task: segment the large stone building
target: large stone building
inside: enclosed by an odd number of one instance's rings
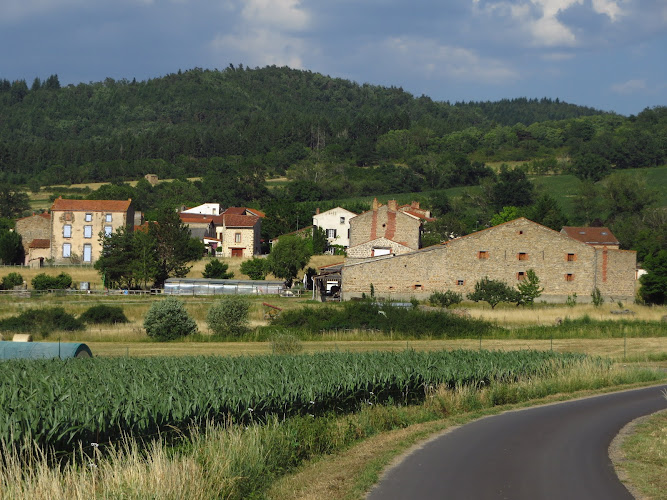
[[[576,294],[580,302],[590,301],[591,292],[597,287],[608,300],[632,301],[635,296],[635,280],[636,252],[603,246],[599,247],[578,240],[523,218],[513,221],[452,240],[446,243],[407,253],[387,255],[360,260],[348,259],[342,269],[342,299],[346,300],[370,293],[370,287],[373,283],[375,295],[404,300],[413,297],[425,299],[433,292],[451,290],[465,294],[473,291],[475,283],[485,276],[514,286],[525,278],[528,270],[534,269],[544,290],[539,300],[550,302],[564,302],[568,296]]]
[[[406,253],[419,249],[421,245],[421,238],[423,231],[423,222],[430,219],[430,213],[419,208],[419,203],[398,207],[396,200],[391,200],[385,205],[380,205],[375,198],[371,210],[350,219],[350,239],[347,254],[352,260],[384,255]]]
[[[93,263],[99,258],[102,248],[99,237],[100,233],[109,234],[124,226],[131,232],[134,227],[134,211],[131,200],[73,200],[60,198],[55,200],[51,208],[51,234],[50,257],[55,263]]]
[[[49,213],[41,213],[26,217],[16,220],[15,231],[21,235],[25,254],[25,265],[39,265],[43,259],[50,257],[51,221],[51,217]]]

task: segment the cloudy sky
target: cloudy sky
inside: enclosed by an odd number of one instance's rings
[[[400,86],[417,96],[424,94],[441,101],[494,100],[517,97],[549,97],[629,115],[648,107],[667,104],[667,0],[150,0],[0,0],[0,78],[32,80],[58,74],[62,84],[97,81],[110,77],[143,80],[195,67],[224,69],[231,63],[254,67],[276,64],[310,70],[363,83]]]

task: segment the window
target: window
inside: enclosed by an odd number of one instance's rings
[[[565,261],[572,262],[576,261],[576,254],[572,253],[568,253]]]
[[[109,223],[112,222],[112,214],[106,214],[105,217],[105,222]]]
[[[85,221],[88,222],[92,221],[92,213],[86,213],[85,216]]]
[[[478,254],[478,259],[488,259],[488,251],[479,251]]]
[[[345,217],[340,217],[340,224],[345,224]]]
[[[63,258],[69,258],[71,255],[71,244],[69,243],[64,243],[63,246],[62,250],[62,254]]]
[[[104,226],[104,233],[106,237],[111,236],[113,230],[112,226]]]
[[[241,233],[235,233],[235,243],[240,243],[241,241]]]
[[[465,282],[463,281],[465,280],[457,280],[457,286],[463,286]]]
[[[84,238],[92,238],[92,225],[87,225],[85,226],[84,227]]]
[[[574,274],[566,274],[565,277],[565,281],[574,281]]]
[[[521,253],[518,253],[518,260],[519,260],[523,261],[528,260],[528,254],[523,252],[519,252]]]
[[[92,245],[90,244],[84,244],[83,253],[83,262],[91,262],[92,260]]]
[[[63,227],[63,237],[68,238],[72,237],[71,236],[71,233],[72,227],[70,224],[65,224]]]
[[[520,280],[520,281],[525,279],[526,277],[526,273],[522,271],[521,271],[517,273],[517,279]]]
[[[413,287],[413,289],[417,290],[421,290],[422,289],[422,285],[420,284],[415,284]]]
[[[336,238],[336,233],[337,233],[336,229],[327,229],[326,232],[327,238]]]

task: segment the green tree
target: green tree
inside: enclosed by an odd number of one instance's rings
[[[152,304],[145,316],[144,321],[144,326],[148,336],[159,341],[166,341],[184,337],[193,334],[197,333],[197,324],[188,314],[183,302],[173,297],[168,298]]]
[[[253,257],[252,259],[246,260],[241,263],[240,267],[240,271],[244,274],[248,276],[252,280],[265,280],[266,276],[268,272],[267,260],[261,258]]]
[[[114,232],[108,235],[100,234],[100,240],[102,247],[101,253],[99,259],[95,262],[94,267],[100,274],[103,279],[105,288],[125,288],[130,289],[135,288],[135,270],[133,264],[136,258],[134,243],[134,233],[130,231],[125,227],[120,227]],[[151,255],[156,255],[153,251]]]
[[[10,290],[17,286],[22,285],[24,280],[21,274],[14,272],[12,272],[2,278],[2,280],[0,284],[0,288],[4,290]]]
[[[133,232],[131,251],[133,257],[130,264],[130,271],[135,283],[145,289],[147,289],[149,284],[155,282],[159,270],[156,249],[156,242],[148,230],[141,229]]]
[[[230,279],[234,277],[234,272],[228,272],[229,265],[216,258],[212,258],[205,266],[203,273],[203,278],[216,279]]]
[[[13,231],[0,231],[0,262],[6,265],[23,264],[25,259],[25,251],[22,242],[22,236]]]
[[[517,291],[502,281],[495,280],[485,277],[476,282],[474,292],[468,294],[467,298],[476,302],[485,301],[494,309],[497,304],[501,302],[513,302],[517,301]]]
[[[490,225],[494,226],[517,219],[517,218],[521,217],[521,212],[519,208],[514,206],[507,206],[503,207],[502,211],[493,215],[490,221]]]
[[[599,181],[608,175],[611,171],[611,165],[609,161],[602,156],[592,153],[585,153],[575,157],[572,162],[571,169],[572,173],[578,178],[583,181],[590,181],[595,182]]]
[[[518,298],[518,304],[524,304],[533,305],[535,299],[540,296],[544,289],[540,287],[540,279],[532,268],[526,271],[526,277],[517,285],[518,293],[517,300]]]
[[[308,241],[297,236],[289,235],[280,238],[278,242],[274,245],[267,259],[267,265],[270,272],[278,278],[285,280],[287,286],[291,287],[292,282],[298,274],[308,263],[312,255]]]
[[[528,218],[533,221],[560,232],[562,227],[567,225],[568,220],[555,199],[550,195],[544,192],[538,199],[535,204],[528,209]]]
[[[27,194],[18,190],[14,187],[7,184],[0,184],[0,217],[10,218],[13,219],[21,216],[26,211],[30,209],[29,198]]]
[[[228,335],[238,337],[247,330],[250,307],[250,301],[246,297],[239,295],[229,295],[221,298],[213,303],[207,314],[207,322],[209,329],[217,335]]]
[[[328,246],[328,241],[327,237],[326,232],[323,228],[319,227],[314,227],[312,235],[312,242],[313,254],[321,255],[327,250]]]
[[[524,171],[518,168],[510,169],[504,164],[501,168],[497,181],[492,185],[492,197],[493,205],[499,210],[506,206],[512,206],[521,207],[531,205],[533,201],[534,193],[534,187],[531,181],[527,177]]]
[[[654,255],[648,255],[644,261],[643,266],[648,272],[640,277],[641,287],[639,291],[641,298],[647,303],[660,305],[667,303],[667,250],[660,250]]]
[[[635,175],[630,175],[626,173],[617,172],[611,175],[603,182],[604,186],[603,194],[606,206],[609,211],[609,218],[613,220],[624,214],[638,214],[651,205],[655,200],[657,195],[656,191],[647,186],[645,180]]]
[[[605,300],[601,292],[598,287],[595,287],[591,293],[591,301],[595,307],[599,307],[603,304]]]
[[[155,282],[156,286],[162,286],[168,277],[185,277],[191,268],[188,263],[201,259],[204,255],[205,249],[202,242],[191,237],[188,227],[182,223],[178,214],[172,210],[165,209],[159,212],[155,223],[149,225],[149,234],[156,240],[157,272]]]

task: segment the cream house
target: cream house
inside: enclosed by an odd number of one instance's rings
[[[326,232],[327,240],[329,245],[338,245],[347,248],[350,244],[350,219],[358,214],[345,209],[338,207],[320,213],[319,207],[312,219],[312,225],[316,227],[321,228]]]
[[[134,228],[134,210],[130,200],[73,200],[60,198],[55,200],[51,208],[51,232],[50,258],[56,263],[93,263],[99,258],[102,248],[100,240],[100,234],[109,235],[121,227],[126,227],[130,232]]]
[[[250,215],[240,215],[225,212],[216,219],[216,238],[221,248],[221,252],[217,252],[220,257],[249,257],[261,254],[261,239],[260,235],[261,231],[261,217]]]

